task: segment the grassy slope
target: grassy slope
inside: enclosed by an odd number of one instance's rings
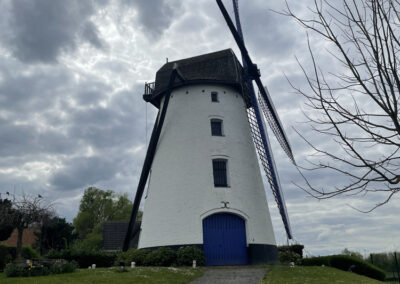
[[[262,284],[277,284],[281,283],[290,284],[303,284],[305,283],[310,284],[333,283],[372,284],[385,283],[364,276],[339,270],[334,268],[328,267],[306,266],[297,266],[293,268],[287,267],[274,266],[269,269],[268,270]]]
[[[157,268],[148,267],[142,268],[128,269],[128,272],[121,273],[117,273],[115,268],[107,269],[94,269],[96,270],[83,269],[73,273],[45,276],[21,278],[6,278],[3,272],[0,275],[0,283],[3,284],[27,283],[38,284],[48,284],[75,283],[86,284],[93,283],[97,284],[108,283],[114,284],[125,283],[142,283],[146,284],[161,283],[169,283],[173,284],[188,283],[192,280],[202,275],[202,270],[198,269],[196,270],[188,268]]]

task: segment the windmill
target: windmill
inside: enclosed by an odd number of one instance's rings
[[[192,245],[203,248],[208,265],[255,264],[278,260],[277,249],[263,183],[257,159],[257,152],[270,185],[283,221],[288,239],[293,239],[286,208],[263,119],[263,113],[283,149],[294,163],[292,151],[268,92],[261,82],[257,67],[250,58],[244,44],[239,19],[237,1],[233,0],[237,26],[236,30],[222,2],[216,1],[242,53],[243,68],[231,49],[211,53],[166,63],[157,71],[155,83],[146,83],[143,98],[159,109],[150,140],[138,185],[131,216],[123,247],[124,251],[132,246],[132,239],[139,233],[139,248],[155,248],[165,246],[176,248],[181,246]],[[142,225],[134,223],[145,190],[146,194]],[[258,99],[254,91],[252,81],[257,84],[259,91]]]

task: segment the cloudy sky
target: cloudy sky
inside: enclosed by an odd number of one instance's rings
[[[146,149],[146,121],[149,136],[157,110],[142,100],[144,82],[154,80],[155,73],[165,62],[228,48],[239,53],[215,2],[211,0],[84,0],[1,0],[0,7],[2,14],[0,21],[0,192],[40,194],[56,204],[57,214],[70,220],[76,215],[82,193],[89,185],[128,194],[133,199]],[[303,181],[275,141],[271,138],[295,238],[299,242],[306,245],[306,251],[314,255],[338,252],[345,248],[356,250],[362,253],[400,249],[399,197],[394,197],[390,203],[368,214],[359,213],[348,205],[367,210],[383,196],[343,197],[321,201],[312,198],[294,185]],[[293,130],[294,127],[318,144],[334,148],[326,138],[320,137],[311,131],[302,113],[305,108],[303,98],[294,92],[284,76],[299,86],[306,85],[295,56],[308,68],[310,64],[305,31],[290,19],[270,11],[284,9],[284,0],[263,1],[255,0],[241,2],[240,7],[243,28],[249,52],[261,70],[263,83],[267,85],[291,142],[297,162],[303,165],[311,151]],[[278,244],[286,243],[284,230],[270,190],[266,188]],[[312,35],[311,43],[323,67],[335,68],[335,63],[327,56],[326,43]],[[342,177],[328,174],[314,174],[309,178],[315,185],[326,186],[343,182]],[[301,15],[307,14],[306,2],[290,1],[293,9]],[[232,12],[231,1],[225,0],[228,11]]]

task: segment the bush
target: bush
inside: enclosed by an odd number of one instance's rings
[[[324,265],[326,266],[330,266],[330,256],[317,256],[319,257],[304,258],[299,261],[299,264],[305,266],[320,266]]]
[[[141,250],[135,249],[129,249],[128,251],[119,253],[116,261],[116,265],[119,265],[119,262],[123,261],[124,262],[128,265],[132,262],[134,262],[139,266],[145,265],[145,260],[146,256],[150,253],[150,251],[146,249],[139,249]]]
[[[96,251],[81,251],[65,249],[60,251],[51,250],[47,255],[48,259],[64,259],[70,261],[76,261],[81,268],[86,268],[94,263],[98,267],[111,267],[116,259],[118,254],[114,252]]]
[[[304,245],[298,244],[293,244],[295,245],[283,246],[279,246],[278,249],[279,253],[286,251],[292,252],[297,254],[301,257],[299,258],[303,258],[303,253]]]
[[[74,262],[68,262],[70,263],[58,264],[53,264],[49,266],[41,265],[33,265],[33,264],[21,266],[12,263],[7,265],[5,269],[5,273],[6,277],[19,277],[40,276],[52,274],[70,273],[75,271],[78,265]]]
[[[330,259],[331,266],[342,270],[348,271],[351,266],[355,266],[351,270],[352,272],[372,278],[382,281],[384,281],[386,276],[384,271],[377,267],[368,263],[365,261],[358,258],[344,255],[333,255]]]
[[[161,247],[155,250],[154,250],[147,254],[145,258],[145,265],[152,266],[169,266],[173,264],[176,260],[177,255],[175,251],[168,247]]]
[[[36,259],[40,257],[39,253],[36,250],[29,246],[25,246],[22,248],[22,252],[21,254],[24,259]]]
[[[191,266],[193,262],[193,260],[196,260],[196,264],[200,266],[204,265],[205,261],[205,257],[202,249],[199,248],[195,246],[185,246],[187,247],[182,247],[178,249],[177,254],[177,263],[178,265],[182,265]]]
[[[352,272],[372,278],[382,281],[385,279],[385,275],[384,271],[377,267],[368,263],[365,261],[358,258],[344,255],[330,255],[332,256],[315,257],[302,259],[300,264],[306,266],[318,266],[322,265],[329,266],[346,271],[349,271],[349,268],[354,265],[351,269]]]
[[[4,271],[3,270],[8,262],[9,263],[12,259],[12,257],[10,253],[9,252],[8,247],[1,245],[0,246],[0,271]]]
[[[279,261],[282,263],[287,263],[291,262],[298,263],[301,258],[302,257],[298,254],[294,252],[290,251],[281,251],[283,252],[279,252]]]

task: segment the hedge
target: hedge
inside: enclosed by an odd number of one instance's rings
[[[0,271],[4,271],[3,270],[7,263],[8,263],[12,260],[12,256],[9,252],[9,250],[7,246],[0,245]]]
[[[120,252],[115,262],[115,265],[119,265],[122,260],[126,265],[130,265],[131,262],[135,262],[139,266],[169,266],[174,265],[187,266],[191,266],[194,260],[196,260],[196,264],[200,266],[204,265],[205,261],[203,250],[195,246],[185,246],[175,250],[168,247],[160,247],[156,249],[152,250],[144,249],[130,249],[125,252]]]
[[[318,257],[306,258],[302,259],[299,263],[300,265],[309,266],[320,266],[322,265],[329,266],[346,271],[350,270],[355,273],[362,275],[382,281],[386,280],[385,279],[385,272],[379,268],[365,261],[358,258],[344,255],[333,255],[329,256],[322,256]]]
[[[117,252],[93,251],[78,251],[66,249],[59,251],[52,250],[48,253],[47,257],[50,259],[64,259],[70,261],[76,261],[80,268],[86,268],[94,263],[98,267],[112,267],[117,257]]]
[[[341,255],[332,255],[330,261],[331,266],[343,270],[349,270],[350,267],[354,265],[351,270],[352,272],[372,278],[382,281],[384,281],[386,276],[383,270],[358,258],[349,256]]]
[[[77,265],[74,261],[62,264],[53,264],[49,266],[45,265],[35,265],[31,264],[23,266],[11,263],[7,265],[5,269],[5,273],[6,277],[22,277],[41,276],[45,275],[54,274],[70,273],[76,270]]]
[[[319,257],[304,258],[299,261],[299,264],[305,266],[322,266],[322,265],[326,266],[330,266],[330,260],[331,256],[317,256]]]
[[[286,246],[288,245],[280,246],[278,246],[278,249],[279,253],[288,251],[291,252],[298,254],[301,257],[299,258],[303,258],[303,253],[304,245],[298,244],[293,244],[293,245]]]
[[[120,262],[124,262],[126,265],[130,265],[131,262],[135,262],[137,266],[141,266],[145,265],[145,260],[146,256],[150,253],[150,250],[144,249],[139,249],[141,250],[135,249],[129,249],[128,251],[124,252],[120,252],[117,257],[115,265],[119,265]]]

